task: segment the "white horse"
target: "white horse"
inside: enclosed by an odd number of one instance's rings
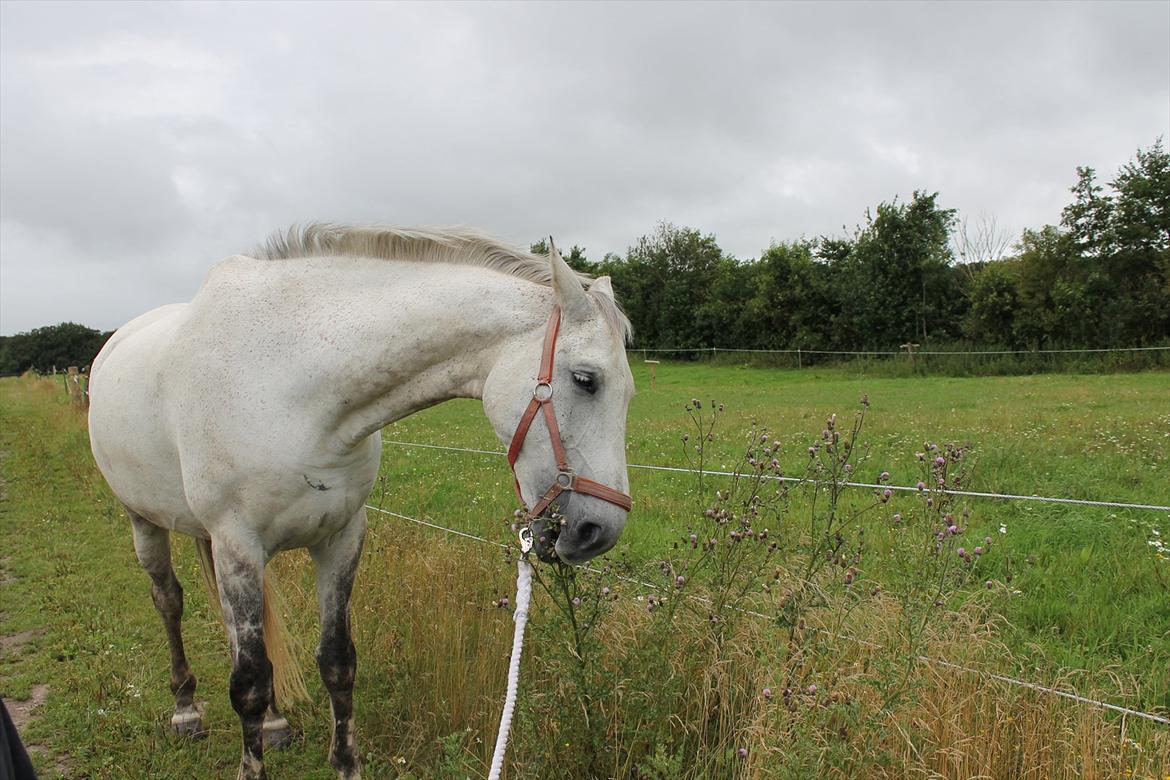
[[[353,723],[352,694],[356,665],[348,605],[367,524],[363,508],[380,468],[380,430],[388,423],[451,398],[479,398],[501,441],[512,444],[517,490],[526,506],[544,508],[552,494],[567,521],[555,542],[555,553],[566,562],[580,563],[612,547],[624,527],[629,506],[624,443],[626,411],[634,387],[623,347],[630,331],[606,277],[591,279],[573,272],[551,244],[547,259],[518,251],[471,231],[315,226],[275,236],[254,257],[234,256],[214,266],[192,302],[162,307],[134,319],[113,336],[92,365],[89,424],[95,461],[131,518],[136,554],[152,579],[152,596],[167,630],[176,707],[171,726],[182,735],[205,733],[180,633],[182,591],[171,566],[169,536],[172,529],[194,537],[210,563],[232,652],[230,700],[241,721],[244,741],[239,778],[264,778],[263,748],[289,733],[276,707],[273,682],[275,632],[265,630],[264,567],[281,549],[308,548],[315,565],[321,624],[317,660],[334,715],[330,762],[346,780],[361,776]],[[548,430],[523,442],[529,424]]]

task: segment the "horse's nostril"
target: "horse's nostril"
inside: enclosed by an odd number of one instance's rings
[[[576,534],[578,538],[580,547],[587,548],[591,546],[598,540],[602,533],[602,527],[595,523],[586,521],[581,523],[576,530]]]

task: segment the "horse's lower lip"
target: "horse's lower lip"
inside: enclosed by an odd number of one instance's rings
[[[539,559],[547,563],[555,562],[556,558],[555,550],[556,536],[550,529],[548,520],[544,518],[537,518],[531,523],[533,543],[533,550]]]

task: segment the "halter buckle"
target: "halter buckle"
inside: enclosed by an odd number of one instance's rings
[[[540,381],[535,386],[533,390],[533,398],[542,403],[551,400],[553,392],[551,382],[547,381]]]

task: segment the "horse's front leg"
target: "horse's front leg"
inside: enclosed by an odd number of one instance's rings
[[[272,668],[263,642],[263,575],[265,560],[263,552],[254,545],[229,539],[213,539],[213,551],[223,616],[231,646],[232,666],[230,681],[230,699],[241,723],[243,742],[241,762],[238,774],[238,780],[266,780],[263,762],[263,725],[272,697]]]
[[[362,508],[339,534],[310,549],[315,565],[321,624],[321,637],[317,652],[317,658],[322,680],[330,696],[332,715],[332,736],[329,759],[341,780],[360,780],[360,760],[355,741],[352,694],[356,670],[356,653],[351,637],[349,603],[367,525],[365,512]]]

